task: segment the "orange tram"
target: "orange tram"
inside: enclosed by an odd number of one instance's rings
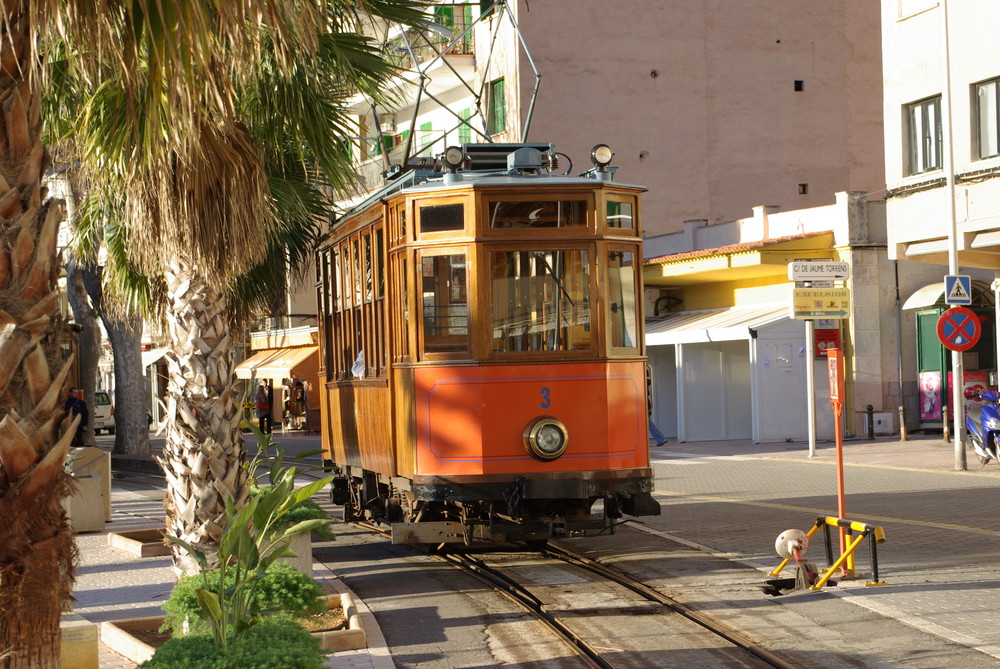
[[[554,147],[544,144],[472,144],[448,148],[431,170],[409,170],[338,220],[320,244],[317,264],[321,353],[320,388],[324,461],[337,474],[330,491],[333,502],[344,505],[345,518],[390,523],[394,543],[447,543],[544,542],[553,537],[611,533],[622,516],[658,515],[649,463],[646,365],[642,340],[640,187],[614,183],[610,148],[599,144],[592,153],[594,167],[581,176],[556,175]]]

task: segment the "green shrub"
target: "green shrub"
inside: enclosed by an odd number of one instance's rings
[[[216,644],[225,645],[244,634],[260,621],[261,608],[255,603],[254,594],[267,570],[281,558],[294,556],[288,545],[294,536],[308,533],[330,524],[326,519],[305,520],[286,528],[277,527],[288,512],[332,482],[332,477],[326,477],[300,487],[295,487],[297,467],[284,464],[283,450],[272,460],[269,476],[272,488],[247,499],[239,509],[231,498],[226,500],[226,518],[216,557],[223,578],[216,580],[216,588],[211,588],[205,573],[210,571],[209,556],[183,539],[167,534],[165,540],[181,547],[197,561],[201,572],[202,586],[195,592],[199,606],[209,624]],[[263,456],[272,444],[269,436],[265,436],[263,443],[259,444],[259,456]],[[226,587],[228,574],[232,575],[232,586]],[[249,471],[256,471],[255,464]]]
[[[254,589],[251,604],[255,610],[267,612],[285,612],[295,616],[322,612],[325,608],[319,598],[324,594],[320,586],[312,578],[283,562],[276,562],[269,567]],[[165,618],[161,630],[171,629],[175,634],[182,630],[185,618],[189,621],[190,630],[196,632],[208,630],[208,623],[198,599],[198,590],[206,586],[213,591],[218,591],[220,570],[216,569],[199,575],[182,575],[163,607]],[[233,570],[227,570],[224,586],[227,591],[235,586],[238,574]]]
[[[279,615],[262,620],[226,645],[215,644],[209,635],[190,635],[171,639],[156,651],[151,659],[140,665],[140,669],[321,669],[324,659],[318,639],[314,638],[295,621],[286,615]]]

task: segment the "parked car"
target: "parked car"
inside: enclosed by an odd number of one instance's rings
[[[95,393],[95,402],[93,420],[93,427],[95,435],[104,430],[111,434],[115,434],[115,427],[114,410],[110,396],[108,392],[98,389]]]

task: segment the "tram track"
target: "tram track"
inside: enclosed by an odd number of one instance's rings
[[[731,649],[729,653],[740,653],[746,660],[730,666],[771,667],[778,669],[795,669],[799,666],[763,648],[747,636],[707,614],[694,610],[677,600],[618,570],[558,546],[550,545],[541,550],[525,549],[521,551],[472,553],[459,549],[453,550],[445,546],[429,551],[429,555],[445,562],[478,580],[514,603],[542,624],[568,647],[585,666],[607,669],[657,665],[642,661],[643,653],[635,651],[624,652],[621,648],[609,648],[608,638],[602,642],[588,639],[587,628],[579,622],[596,612],[592,609],[572,610],[553,598],[544,585],[539,587],[544,577],[526,578],[535,585],[527,585],[510,572],[527,571],[522,560],[536,561],[535,556],[546,562],[538,567],[551,573],[552,565],[559,564],[577,572],[585,572],[598,580],[598,588],[608,583],[637,595],[645,605],[622,603],[616,615],[649,616],[659,626],[665,625],[655,616],[672,615],[683,619]],[[565,582],[579,581],[580,586],[591,591],[584,599],[594,601],[594,582],[570,574]],[[385,529],[368,523],[352,522],[353,526],[384,537],[390,536]],[[502,565],[510,555],[523,564],[514,567]],[[614,604],[603,605],[598,605],[597,616],[603,615],[600,610],[610,611]],[[720,652],[717,648],[706,652]],[[599,590],[599,599],[605,591]]]

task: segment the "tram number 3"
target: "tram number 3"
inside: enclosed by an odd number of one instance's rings
[[[542,400],[540,404],[541,408],[545,409],[549,408],[551,403],[550,398],[550,391],[548,387],[544,387],[539,390],[542,397]]]

